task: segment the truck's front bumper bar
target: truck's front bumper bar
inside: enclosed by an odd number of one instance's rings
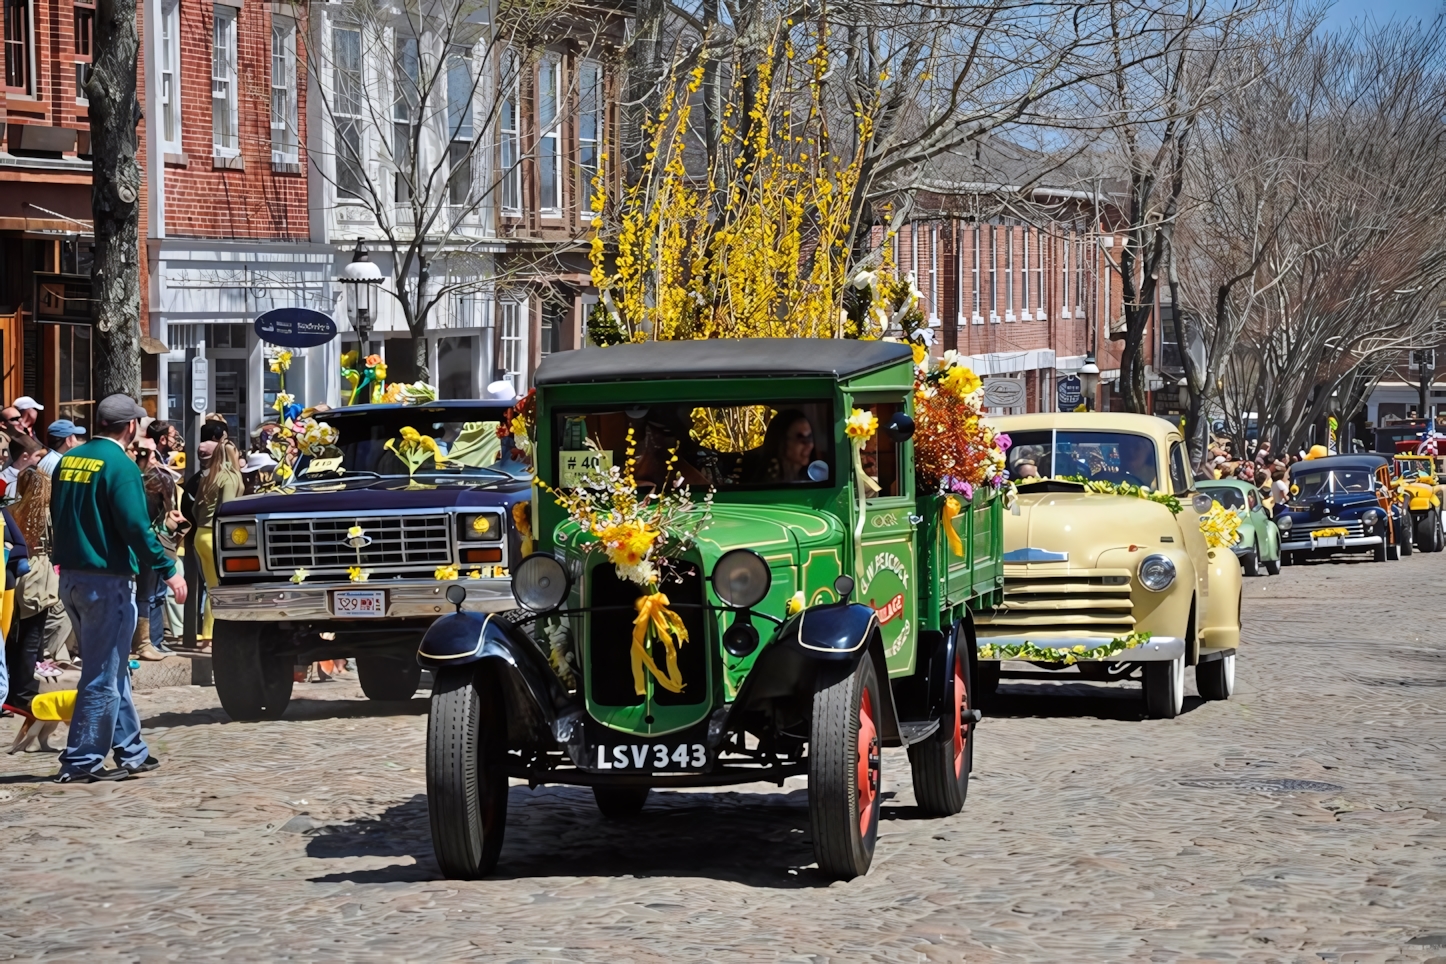
[[[1172,660],[1185,655],[1185,644],[1182,638],[1168,636],[1153,636],[1147,643],[1101,659],[1087,656],[1077,656],[1077,662],[1135,662]],[[1081,644],[1088,650],[1109,644],[1110,639],[1094,636],[981,636],[977,638],[980,645],[1006,646],[1022,644],[1028,642],[1042,649],[1071,649]]]
[[[1374,535],[1372,536],[1346,537],[1340,538],[1339,543],[1333,538],[1327,540],[1327,544],[1318,544],[1308,539],[1304,540],[1282,541],[1280,550],[1285,551],[1347,549],[1373,547],[1383,543],[1383,537]]]
[[[456,585],[468,590],[462,609],[475,612],[499,612],[518,608],[511,592],[509,578],[464,579],[454,580],[425,579],[381,580],[364,582],[268,583],[220,586],[209,591],[215,616],[224,620],[269,622],[288,621],[330,621],[364,623],[384,618],[421,618],[438,616],[455,608],[445,598],[446,588]],[[386,602],[385,617],[337,617],[332,610],[333,593],[339,590],[383,590]]]

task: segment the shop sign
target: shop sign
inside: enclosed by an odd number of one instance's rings
[[[1070,412],[1076,410],[1083,401],[1081,379],[1076,373],[1060,377],[1056,383],[1057,403],[1057,410],[1061,412]]]
[[[1025,385],[1022,380],[1010,378],[991,378],[984,382],[984,402],[987,407],[1008,408],[1019,407],[1025,405],[1026,395]]]
[[[258,316],[254,323],[254,329],[259,339],[270,344],[292,348],[305,348],[323,345],[332,340],[337,334],[336,324],[330,316],[317,310],[297,307],[275,308]]]

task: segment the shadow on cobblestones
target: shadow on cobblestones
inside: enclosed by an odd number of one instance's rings
[[[388,701],[329,699],[293,699],[282,718],[283,721],[308,721],[332,719],[355,719],[394,716],[423,715],[428,712],[429,700],[423,697],[402,701]],[[183,712],[163,713],[143,719],[142,726],[146,728],[199,726],[217,723],[232,723],[230,717],[219,707],[208,707]]]
[[[1125,684],[1103,684],[1079,681],[1035,683],[1004,682],[996,694],[981,701],[981,707],[986,717],[1035,718],[1083,718],[1120,721],[1144,721],[1144,708],[1139,687]],[[1186,695],[1180,716],[1187,715],[1205,703],[1199,697]]]

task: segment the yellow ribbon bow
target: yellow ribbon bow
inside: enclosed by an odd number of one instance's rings
[[[631,665],[636,695],[646,695],[644,668],[649,671],[660,686],[673,693],[680,693],[685,686],[678,667],[675,637],[679,646],[688,640],[687,633],[681,618],[668,608],[669,600],[666,594],[660,592],[640,596],[635,604],[639,614],[634,623],[631,652]],[[660,670],[648,650],[646,643],[650,628],[656,631],[657,637],[664,643],[667,672]]]
[[[964,553],[962,541],[953,524],[955,519],[961,514],[961,505],[955,496],[949,496],[945,501],[941,514],[941,519],[951,552],[956,556],[962,557]]]

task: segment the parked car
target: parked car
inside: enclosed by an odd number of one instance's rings
[[[1241,519],[1237,542],[1230,547],[1240,561],[1243,574],[1252,577],[1258,575],[1262,567],[1270,576],[1279,574],[1281,567],[1280,537],[1278,528],[1269,516],[1255,486],[1247,482],[1231,479],[1197,482],[1198,489],[1226,509],[1234,510]]]
[[[514,567],[514,593],[531,613],[517,620],[462,611],[433,623],[420,643],[419,660],[437,673],[428,728],[428,803],[435,856],[447,877],[470,878],[492,871],[502,845],[510,780],[590,786],[604,816],[630,815],[641,809],[651,789],[781,781],[807,773],[814,852],[823,872],[846,879],[868,871],[879,828],[881,746],[908,746],[916,798],[926,815],[951,815],[965,804],[977,712],[971,688],[975,610],[998,601],[1001,498],[988,489],[956,505],[915,491],[912,452],[913,361],[909,345],[795,338],[646,343],[550,354],[537,370],[537,552]],[[711,519],[692,545],[670,554],[666,597],[687,630],[669,689],[641,669],[642,653],[664,666],[664,644],[634,640],[646,591],[627,580],[548,493],[577,487],[579,462],[620,468],[633,457],[640,485],[657,439],[675,446],[665,461],[688,466],[693,492],[712,487]],[[806,476],[783,482],[746,427],[785,418],[779,438],[806,424],[812,453]],[[853,407],[877,416],[879,444],[871,465],[878,491],[860,493],[860,474],[846,429]],[[455,600],[470,599],[470,583],[449,589]]]
[[[1140,677],[1146,711],[1153,718],[1174,718],[1183,708],[1185,666],[1194,666],[1198,691],[1207,699],[1228,699],[1233,691],[1235,659],[1240,642],[1241,568],[1232,551],[1209,548],[1196,520],[1211,507],[1209,497],[1195,491],[1183,438],[1176,427],[1161,418],[1134,414],[1080,412],[1001,417],[993,421],[1010,436],[1009,469],[1020,481],[1018,503],[1004,518],[1004,595],[998,606],[977,615],[979,645],[1005,649],[1024,645],[1082,650],[1073,665],[1042,663],[1039,668],[1112,680]],[[1003,678],[1028,670],[1005,670],[1000,661],[980,658],[980,692],[988,693]],[[1148,642],[1102,658],[1086,655],[1135,634],[1149,634]]]
[[[1442,472],[1440,464],[1446,457],[1425,454],[1397,453],[1392,460],[1395,485],[1402,495],[1409,518],[1415,548],[1423,552],[1437,552],[1446,547],[1446,536],[1443,531],[1442,495],[1446,488],[1441,482]]]
[[[1297,463],[1290,468],[1291,497],[1284,511],[1277,514],[1276,521],[1282,532],[1282,556],[1288,565],[1311,557],[1324,558],[1346,553],[1368,553],[1376,563],[1411,553],[1413,535],[1403,500],[1394,492],[1387,457],[1371,454],[1356,454],[1325,457]]]
[[[468,588],[466,609],[485,613],[513,609],[508,568],[521,554],[522,538],[511,508],[527,499],[531,488],[521,463],[504,456],[496,431],[508,403],[483,401],[443,401],[417,405],[361,405],[327,412],[322,418],[337,431],[339,456],[313,466],[304,460],[289,490],[246,497],[222,505],[215,520],[216,567],[221,584],[210,592],[214,611],[213,664],[218,698],[233,721],[280,717],[291,697],[294,664],[354,657],[362,690],[371,699],[406,700],[417,691],[421,670],[415,659],[417,639],[449,607],[443,595],[451,580],[438,578],[437,570],[454,566]],[[432,439],[453,458],[440,465],[428,455],[412,475],[394,450],[405,428]],[[363,581],[349,575],[354,567],[368,572]]]

